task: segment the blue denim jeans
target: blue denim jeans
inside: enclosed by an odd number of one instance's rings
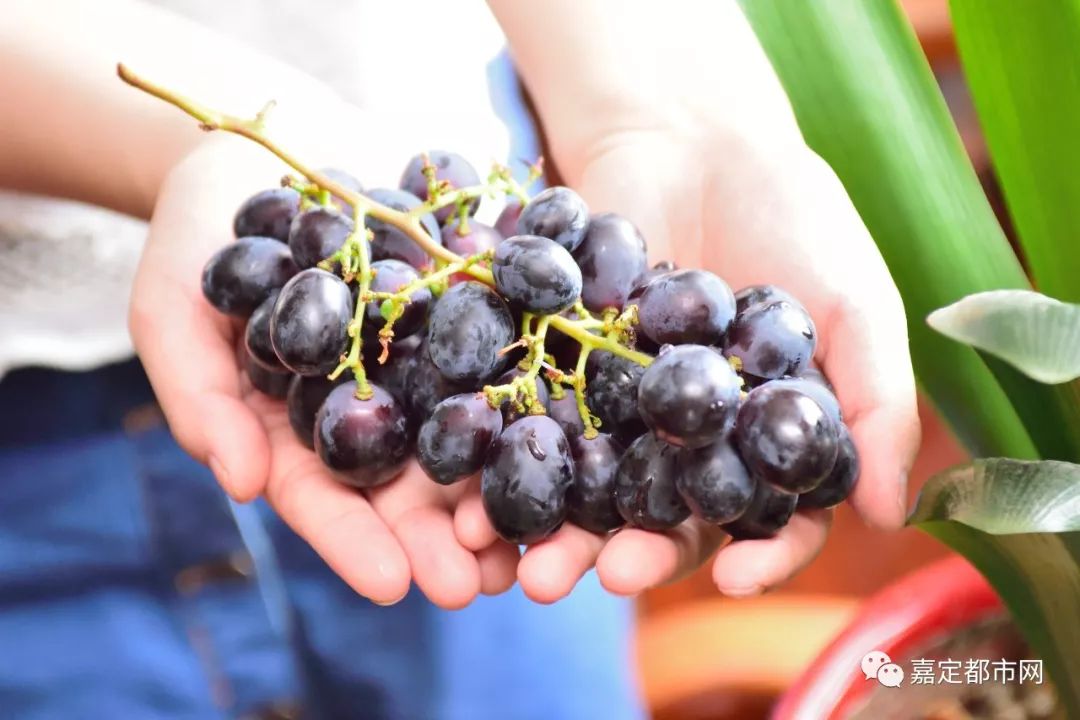
[[[394,607],[379,608],[356,595],[262,503],[239,506],[228,502],[209,472],[179,449],[149,403],[153,396],[135,361],[88,373],[17,371],[0,382],[0,697],[0,716],[24,720],[269,718],[506,720],[640,717],[630,672],[631,605],[605,594],[591,575],[567,600],[548,607],[533,605],[517,589],[456,612],[438,610],[415,591]]]

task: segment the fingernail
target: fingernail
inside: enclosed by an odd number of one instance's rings
[[[901,524],[906,520],[908,509],[907,497],[908,481],[908,473],[902,472],[899,479],[899,487],[897,500],[900,513],[900,520]]]
[[[389,607],[393,606],[397,604],[403,600],[407,594],[407,592],[396,599],[390,601],[384,602],[372,599],[371,598],[371,602],[381,607]]]
[[[734,598],[746,598],[760,595],[764,590],[763,586],[754,584],[750,586],[742,587],[737,587],[721,588],[720,591],[725,595]]]
[[[208,458],[207,464],[217,479],[220,485],[228,492],[230,480],[230,475],[224,465],[219,461],[215,455],[211,454]]]

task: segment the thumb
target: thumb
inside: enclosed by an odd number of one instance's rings
[[[248,158],[246,151],[216,141],[200,148],[177,167],[163,185],[151,222],[149,238],[135,278],[129,314],[129,330],[174,437],[190,455],[211,467],[222,487],[237,501],[251,500],[263,491],[269,471],[269,446],[266,432],[256,414],[241,398],[240,375],[234,350],[236,337],[232,321],[215,311],[203,297],[199,286],[203,262],[219,247],[230,241],[231,216],[245,196],[276,175],[266,169],[266,161],[256,162],[255,186],[244,178],[250,171],[230,171],[231,167],[251,167],[247,162],[238,165],[230,155],[235,151]]]

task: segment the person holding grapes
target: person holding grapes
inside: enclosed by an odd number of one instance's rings
[[[258,149],[232,137],[203,135],[171,109],[123,86],[114,76],[118,60],[150,72],[191,96],[255,110],[271,97],[278,101],[268,125],[281,145],[356,171],[365,184],[392,182],[418,143],[454,149],[454,111],[397,112],[392,104],[357,107],[286,63],[239,47],[213,32],[136,2],[14,2],[0,27],[0,90],[9,110],[0,117],[0,187],[89,201],[151,221],[131,293],[130,329],[138,355],[175,440],[237,504],[263,497],[272,509],[225,503],[163,432],[120,440],[120,403],[127,411],[150,397],[126,373],[97,397],[75,395],[102,379],[40,373],[29,398],[27,376],[14,374],[1,384],[0,469],[10,495],[0,504],[0,690],[13,712],[28,717],[78,716],[92,710],[116,716],[532,717],[525,708],[548,708],[545,717],[633,716],[637,711],[623,672],[582,687],[559,644],[589,656],[586,667],[622,666],[621,625],[610,618],[626,611],[587,590],[572,592],[591,568],[605,591],[630,597],[709,562],[719,590],[731,596],[750,596],[782,583],[814,557],[826,538],[829,511],[799,512],[775,539],[736,543],[719,549],[725,534],[706,522],[684,524],[667,534],[630,529],[602,536],[568,525],[524,552],[496,538],[475,494],[433,484],[414,466],[394,483],[365,494],[339,484],[291,432],[282,405],[251,391],[236,357],[237,327],[215,312],[199,293],[199,276],[208,257],[229,241],[232,216],[241,201],[283,174],[283,167]],[[663,16],[644,4],[553,0],[544,4],[490,0],[518,71],[534,100],[550,161],[594,211],[614,211],[631,220],[648,240],[652,259],[712,270],[735,285],[780,284],[799,297],[820,333],[816,359],[835,388],[863,463],[852,505],[870,524],[899,527],[906,511],[906,475],[919,437],[903,307],[884,264],[834,173],[804,143],[784,92],[736,4],[683,1],[665,7]],[[363,26],[363,11],[353,19],[364,38],[386,37],[400,55],[415,52],[431,83],[455,84],[441,69],[453,51],[410,41],[411,28]],[[479,595],[498,595],[516,583],[531,601],[550,603],[570,597],[557,621],[529,620],[523,603],[482,598],[467,623],[445,619],[429,609],[468,607]],[[479,678],[444,671],[455,659],[469,663],[496,647],[518,675],[486,663],[468,666]],[[29,424],[48,391],[79,404]],[[328,32],[329,13],[305,8],[296,32]],[[101,414],[93,433],[75,436],[67,415]],[[373,88],[394,72],[391,62],[366,78]],[[469,23],[453,28],[454,42],[468,42]],[[315,568],[313,551],[346,585]],[[148,555],[147,536],[169,549]],[[420,89],[388,83],[404,96]]]

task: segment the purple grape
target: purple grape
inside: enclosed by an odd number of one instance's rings
[[[268,237],[283,242],[287,242],[291,223],[299,211],[301,198],[299,193],[291,188],[272,188],[260,192],[247,199],[241,206],[234,217],[233,227],[236,238],[252,236]]]
[[[434,306],[430,317],[428,335],[428,349],[431,359],[445,377],[455,382],[475,384],[485,382],[493,377],[505,367],[505,358],[498,353],[515,339],[515,328],[510,310],[506,303],[494,290],[480,283],[468,282],[450,287]]]
[[[568,251],[550,239],[538,236],[519,235],[509,238],[498,245],[495,251],[492,266],[496,289],[511,303],[525,311],[542,314],[556,314],[572,306],[580,295],[582,288],[582,273]]]
[[[742,372],[758,377],[771,379],[800,374],[807,368],[816,348],[816,331],[812,320],[802,307],[785,300],[753,305],[738,316],[728,332],[724,342],[724,355],[740,359]]]
[[[289,234],[288,243],[294,259],[298,266],[302,268],[314,267],[321,261],[331,256],[341,248],[353,230],[354,224],[352,220],[335,209],[327,207],[314,207],[303,211],[294,218]]]
[[[774,387],[769,383],[752,390],[739,408],[735,426],[735,437],[740,454],[756,480],[768,482],[789,493],[809,492],[822,483],[833,468],[837,455],[838,427],[822,407],[809,396],[789,387]]]
[[[431,268],[434,263],[425,250],[403,231],[369,215],[365,221],[365,226],[373,232],[371,244],[373,260],[396,259],[407,263],[420,270]],[[423,203],[418,197],[402,190],[380,188],[369,191],[366,195],[372,200],[402,212],[409,212],[419,207]],[[425,213],[419,218],[424,229],[435,243],[441,244],[441,231],[433,214]]]
[[[447,181],[452,189],[457,189],[476,186],[481,183],[481,179],[473,166],[462,156],[453,152],[433,150],[426,153],[428,160],[435,168],[436,181]],[[424,201],[428,199],[428,182],[423,172],[424,153],[412,158],[406,167],[399,183],[399,187]],[[435,211],[435,217],[440,224],[444,224],[455,210],[455,206],[451,205]],[[479,205],[479,198],[472,201],[468,207],[468,215],[474,215]]]
[[[375,275],[371,284],[371,290],[375,292],[395,292],[420,278],[419,272],[411,266],[398,260],[387,259],[378,261],[372,264]],[[393,328],[395,338],[404,337],[414,334],[424,326],[432,300],[432,292],[426,287],[413,292],[409,303],[404,305],[403,313],[395,322]],[[379,301],[368,303],[365,311],[367,327],[380,330],[386,322],[381,313]]]
[[[710,523],[721,524],[732,522],[742,515],[750,505],[756,485],[733,444],[725,439],[708,446],[692,450],[683,450],[678,457],[678,469],[677,488],[694,515]]]
[[[502,432],[503,424],[501,413],[491,407],[483,396],[475,393],[466,393],[452,396],[440,402],[434,409],[430,418],[421,425],[417,445],[417,457],[421,467],[430,478],[439,484],[448,485],[468,477],[480,471],[495,439]]]
[[[218,311],[230,315],[248,317],[274,291],[284,286],[298,271],[286,245],[272,238],[255,236],[242,238],[216,252],[207,263],[202,274],[201,284],[204,296]]]
[[[286,402],[289,423],[299,441],[310,449],[314,449],[314,432],[316,415],[328,395],[335,387],[353,379],[351,373],[344,373],[338,379],[330,380],[323,376],[293,376],[287,391]]]
[[[676,465],[678,450],[649,432],[635,440],[626,451],[618,464],[615,485],[615,502],[620,513],[630,526],[656,531],[672,529],[683,522],[690,514],[690,510],[675,488],[678,474]]]
[[[387,483],[404,469],[408,454],[408,438],[405,415],[393,397],[385,390],[376,385],[371,385],[372,397],[365,400],[356,398],[356,386],[350,383],[336,387],[329,393],[317,414],[315,422],[315,450],[325,465],[336,472],[339,479],[346,484],[358,488],[371,488]]]
[[[349,341],[347,330],[353,314],[353,302],[350,290],[341,278],[317,268],[311,268],[300,272],[282,288],[270,319],[270,334],[274,350],[284,366],[300,375],[321,375],[329,373],[337,367]]]
[[[280,399],[286,396],[290,381],[294,377],[290,372],[269,370],[257,362],[248,353],[245,357],[245,371],[255,389],[271,397]]]
[[[610,307],[622,310],[630,296],[631,292],[647,269],[646,243],[638,230],[629,220],[612,213],[591,216],[583,241],[574,252],[574,258],[580,268],[583,279],[581,297],[584,306],[591,311],[600,312]]]
[[[735,541],[744,540],[765,539],[773,537],[788,523],[796,508],[798,496],[784,492],[766,482],[757,481],[754,492],[749,506],[739,518],[730,523],[721,526]]]
[[[858,481],[860,470],[859,456],[849,429],[845,425],[840,425],[837,458],[833,467],[828,476],[814,489],[798,496],[798,509],[822,509],[832,507],[839,504],[849,497]]]
[[[568,512],[566,495],[574,476],[574,466],[567,439],[558,424],[546,416],[529,416],[507,427],[494,443],[482,470],[481,495],[484,508],[498,535],[508,542],[516,544],[532,544],[548,536],[562,524]]]
[[[719,345],[735,316],[735,301],[729,287],[716,275],[704,270],[676,270],[657,277],[648,284],[639,300],[639,330],[659,345],[692,343],[706,345]]]
[[[545,189],[529,201],[521,211],[514,235],[532,235],[545,237],[554,241],[571,253],[583,242],[589,220],[589,210],[583,199],[571,189],[560,186]]]
[[[681,345],[664,350],[643,373],[638,389],[638,410],[646,425],[661,438],[674,445],[691,448],[703,447],[722,440],[732,428],[738,407],[741,389],[740,380],[725,358],[710,348],[698,345]]]
[[[567,491],[568,519],[577,526],[594,533],[605,534],[626,524],[616,505],[614,495],[617,466],[624,452],[624,446],[610,435],[601,433],[590,440],[581,435],[571,436],[569,440],[575,471],[573,482]]]

